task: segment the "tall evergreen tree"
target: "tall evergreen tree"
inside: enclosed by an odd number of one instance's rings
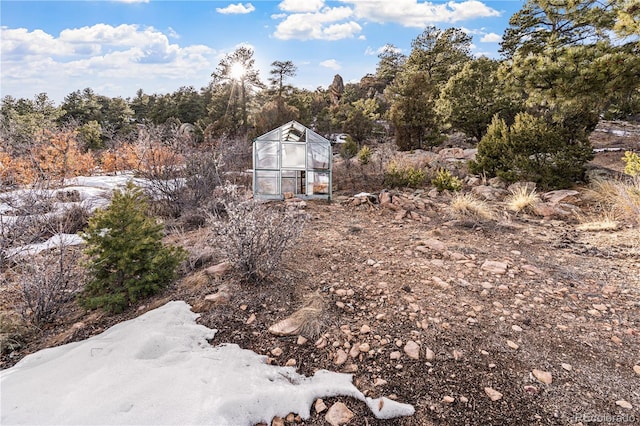
[[[228,129],[229,133],[235,134],[239,132],[246,134],[248,126],[248,107],[249,101],[248,96],[251,90],[255,88],[265,88],[264,84],[260,81],[259,72],[255,67],[254,50],[249,47],[243,46],[238,48],[232,53],[227,55],[220,61],[218,66],[212,74],[214,85],[225,84],[230,84],[230,94],[228,100],[226,117],[224,121],[227,126],[235,126]],[[238,108],[240,111],[239,115],[237,112]],[[231,115],[233,119],[228,116]]]
[[[482,57],[465,64],[461,71],[449,79],[440,94],[436,107],[443,120],[455,130],[461,131],[471,137],[475,137],[479,141],[483,136],[494,115],[499,114],[511,123],[519,107],[517,100],[506,91],[503,83],[498,76],[500,62]]]

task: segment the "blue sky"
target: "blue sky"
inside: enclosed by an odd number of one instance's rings
[[[499,42],[511,15],[522,7],[524,1],[455,0],[443,1],[405,0],[359,0],[355,1],[295,0],[257,0],[237,2],[204,0],[188,1],[144,0],[84,1],[22,1],[2,0],[0,4],[1,44],[1,67],[0,94],[32,99],[37,93],[46,92],[58,103],[72,91],[89,87],[101,95],[133,97],[138,88],[148,93],[169,93],[183,86],[204,87],[211,81],[210,75],[223,57],[243,44],[254,48],[256,65],[266,83],[271,62],[290,60],[298,67],[297,74],[290,82],[298,87],[312,90],[330,85],[335,74],[340,74],[346,82],[357,81],[366,74],[375,72],[379,51],[387,42],[409,54],[412,41],[430,24],[440,28],[459,27],[473,35],[473,54],[498,57]]]

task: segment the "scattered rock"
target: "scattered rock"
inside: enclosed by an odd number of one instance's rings
[[[564,370],[568,371],[572,371],[572,365],[567,363],[562,363],[561,366]]]
[[[487,201],[501,201],[505,198],[508,193],[504,189],[492,187],[493,186],[480,185],[472,188],[471,192],[478,197]]]
[[[246,321],[246,324],[251,324],[256,320],[256,316],[253,312]]]
[[[390,353],[390,359],[393,360],[399,360],[401,357],[401,352],[399,351],[394,351]]]
[[[421,245],[430,249],[434,251],[440,252],[444,252],[447,248],[445,244],[442,242],[438,240],[434,239],[428,239],[421,242]]]
[[[342,402],[337,402],[330,407],[325,416],[325,420],[332,426],[339,426],[347,423],[354,417],[354,413]]]
[[[507,340],[507,345],[511,348],[515,350],[517,350],[519,347],[519,345],[514,342],[510,340]]]
[[[230,294],[226,291],[226,287],[225,289],[220,290],[216,293],[207,295],[205,297],[205,301],[209,302],[215,305],[223,304],[228,302],[230,299]]]
[[[308,341],[308,339],[303,336],[298,336],[297,341],[297,345],[303,345],[307,343]]]
[[[373,385],[377,387],[379,386],[383,386],[387,384],[388,382],[385,380],[381,378],[376,378],[374,381]]]
[[[551,373],[541,370],[535,369],[531,372],[536,379],[545,384],[551,384],[553,380],[552,377]]]
[[[634,365],[633,368],[634,372],[638,375],[640,376],[640,365]]]
[[[513,325],[512,328],[513,331],[518,332],[522,332],[523,330],[520,326],[516,325]]]
[[[631,404],[625,400],[618,400],[614,403],[622,408],[630,410],[633,408]]]
[[[352,358],[356,359],[360,353],[359,347],[360,346],[356,344],[351,347],[349,351],[349,356]]]
[[[228,262],[223,262],[218,264],[217,264],[206,269],[203,271],[209,276],[216,277],[220,277],[224,275],[228,272],[229,272],[231,268],[231,264]]]
[[[487,395],[491,400],[492,401],[497,401],[501,399],[503,395],[503,394],[496,390],[490,387],[485,387],[484,390]]]
[[[345,363],[348,357],[348,355],[344,350],[340,349],[339,348],[335,355],[334,360],[334,364],[337,365],[341,365]]]
[[[283,351],[280,347],[277,347],[271,350],[271,354],[276,357],[278,357],[282,355]]]
[[[365,324],[361,326],[360,333],[362,334],[366,334],[370,332],[371,330],[370,326],[369,326]]]
[[[444,403],[448,403],[449,404],[455,402],[455,398],[452,397],[447,395],[448,396],[444,396],[442,400]]]
[[[319,398],[315,401],[314,406],[316,413],[320,413],[326,410],[327,408],[327,407],[323,400]]]
[[[292,358],[291,358],[286,361],[285,366],[295,366],[297,364],[297,360]]]
[[[226,285],[222,285],[218,287],[218,288],[216,293],[209,294],[205,296],[203,300],[195,303],[194,302],[193,309],[194,312],[203,312],[210,311],[213,307],[222,305],[226,304],[230,301],[231,297],[228,287]],[[199,274],[202,278],[207,276],[203,271]],[[191,278],[192,277],[188,277],[185,281]]]
[[[481,270],[498,275],[502,275],[506,273],[508,267],[507,263],[503,262],[487,260],[481,265]]]
[[[543,202],[539,202],[532,205],[532,210],[533,214],[547,218],[563,218],[571,215],[572,213],[571,208],[566,208],[570,205],[563,204],[562,206]],[[576,209],[578,209],[574,206],[570,206]]]
[[[411,340],[409,341],[408,341],[404,347],[404,352],[412,359],[419,359],[419,355],[420,347],[417,343]]]
[[[430,348],[426,348],[425,353],[425,357],[427,361],[433,361],[435,358],[435,354]]]
[[[285,422],[283,418],[276,416],[272,419],[271,426],[285,426]]]
[[[569,203],[575,203],[580,200],[576,197],[580,192],[573,190],[556,190],[542,194],[541,198],[551,204],[558,204],[562,202]]]

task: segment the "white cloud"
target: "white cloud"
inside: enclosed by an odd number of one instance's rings
[[[402,49],[389,45],[384,45],[374,50],[372,47],[368,46],[365,51],[365,55],[368,56],[376,56],[386,51],[392,51],[396,53],[402,53]]]
[[[282,20],[277,26],[273,37],[285,40],[295,39],[300,40],[337,40],[357,37],[361,40],[367,39],[363,36],[361,23],[369,21],[380,23],[394,23],[407,27],[423,28],[427,25],[437,23],[453,23],[464,20],[484,17],[499,16],[500,12],[491,8],[479,0],[450,1],[446,3],[421,2],[417,0],[339,0],[345,5],[337,7],[324,7],[324,0],[284,0],[279,5],[279,9],[289,14],[272,14],[272,19]]]
[[[180,37],[180,36],[172,27],[168,27],[168,33],[169,37],[176,39],[179,39]]]
[[[216,8],[216,11],[221,14],[247,14],[255,11],[255,7],[250,3],[245,4],[239,3],[237,4],[231,4],[224,8]]]
[[[498,43],[502,41],[502,37],[499,35],[495,33],[488,33],[483,36],[480,40],[480,42],[489,43]]]
[[[279,5],[279,9],[285,11],[285,12],[300,13],[316,12],[320,10],[324,4],[324,0],[283,0]]]
[[[172,31],[168,31],[169,36],[151,27],[142,28],[135,25],[112,26],[105,24],[98,24],[88,27],[66,29],[56,36],[40,30],[12,29],[1,27],[0,48],[3,67],[1,81],[3,92],[18,97],[32,97],[34,93],[47,92],[55,99],[59,99],[72,91],[86,87],[113,87],[114,94],[104,94],[122,96],[126,86],[148,87],[153,84],[170,80],[180,80],[182,85],[193,85],[194,75],[202,78],[202,86],[206,83],[215,63],[214,51],[207,46],[201,45],[182,46],[168,41]]]
[[[338,40],[348,38],[352,38],[362,31],[362,27],[356,22],[352,20],[345,21],[352,16],[352,10],[347,7],[343,7],[329,8],[327,7],[316,13],[299,13],[290,15],[277,25],[274,35],[276,38],[284,40],[296,39],[301,40]]]
[[[418,0],[398,0],[390,1],[380,0],[348,1],[343,1],[353,5],[355,15],[359,18],[370,20],[374,22],[385,23],[393,22],[408,27],[422,28],[432,23],[451,23],[474,18],[495,16],[499,16],[500,12],[489,7],[480,1],[476,0],[468,0],[460,2],[451,1],[444,3],[419,2]]]
[[[335,70],[339,70],[341,69],[341,65],[334,59],[328,59],[330,60],[326,60],[319,63],[323,67]]]

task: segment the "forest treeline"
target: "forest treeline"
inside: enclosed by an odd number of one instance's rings
[[[169,94],[148,94],[139,89],[134,98],[106,97],[87,88],[69,93],[58,106],[44,92],[29,100],[4,96],[0,107],[1,121],[0,173],[3,184],[26,183],[39,178],[54,178],[83,173],[98,165],[110,172],[148,161],[151,168],[163,157],[175,159],[175,149],[218,146],[235,141],[249,141],[293,118],[321,134],[348,133],[359,144],[393,137],[399,150],[425,149],[442,143],[448,133],[463,132],[479,148],[478,157],[470,164],[472,172],[511,180],[528,179],[550,187],[563,187],[580,178],[593,153],[588,138],[600,119],[631,119],[640,115],[640,7],[635,0],[530,0],[512,17],[501,42],[500,60],[472,56],[472,38],[460,28],[440,29],[430,25],[412,41],[408,55],[393,45],[383,47],[375,73],[366,75],[357,83],[345,83],[338,74],[329,85],[312,91],[295,87],[288,82],[298,73],[296,65],[287,59],[272,62],[267,83],[260,80],[251,49],[244,46],[223,58],[213,72],[210,84],[204,88],[183,87]]]

